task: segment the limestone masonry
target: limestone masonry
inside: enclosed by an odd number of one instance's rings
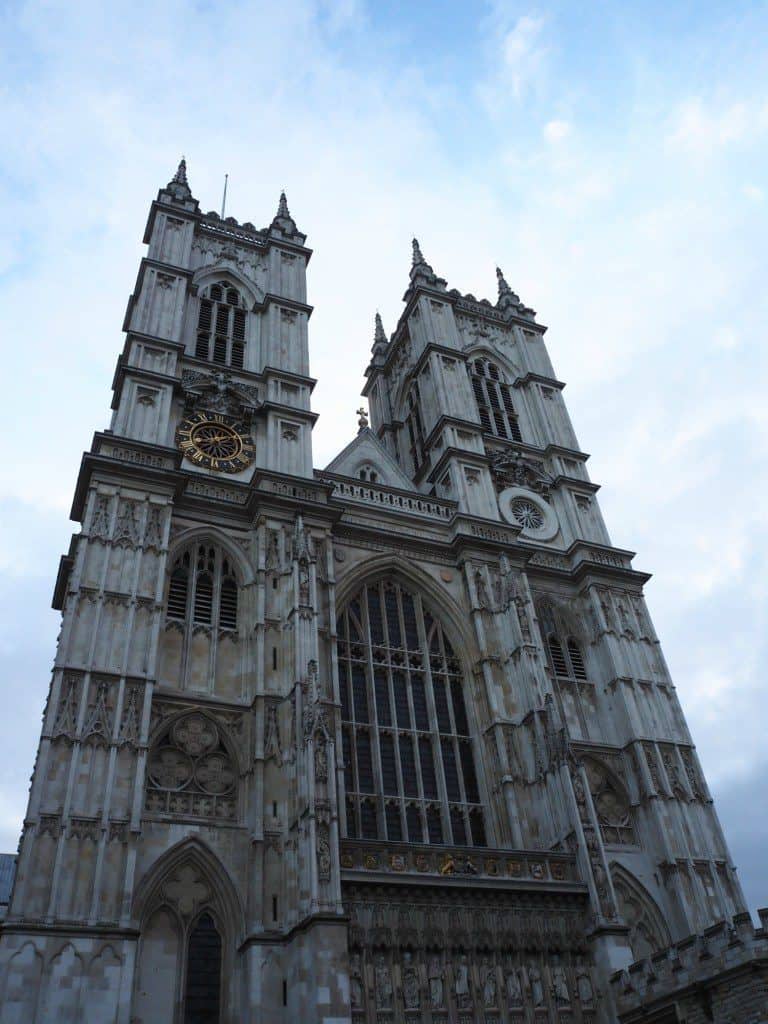
[[[125,317],[126,340],[114,377],[111,429],[97,433],[82,462],[71,516],[82,525],[61,563],[54,596],[62,626],[11,895],[0,938],[0,1024],[418,1024],[756,1024],[768,1020],[768,911],[754,928],[643,595],[647,574],[632,568],[633,553],[612,545],[545,346],[544,329],[498,271],[496,304],[447,288],[415,243],[402,315],[390,337],[377,315],[359,433],[324,470],[313,468],[306,267],[311,255],[283,197],[267,229],[200,211],[182,164],[151,207],[144,240],[148,246]]]

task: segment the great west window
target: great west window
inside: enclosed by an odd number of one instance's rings
[[[338,621],[339,672],[342,706],[347,837],[484,846],[486,842],[483,813],[474,762],[461,666],[441,625],[422,604],[421,598],[394,581],[385,580],[365,586],[348,604]]]

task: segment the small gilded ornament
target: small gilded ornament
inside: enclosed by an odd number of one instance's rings
[[[370,853],[364,855],[363,863],[364,867],[369,870],[376,870],[379,866],[377,855]]]
[[[441,862],[439,868],[439,873],[442,875],[454,875],[456,868],[455,860],[452,854],[446,853]]]
[[[391,869],[396,872],[400,872],[404,871],[406,866],[405,857],[399,853],[394,853],[390,855],[389,861]]]

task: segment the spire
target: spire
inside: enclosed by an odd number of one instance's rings
[[[287,202],[285,191],[281,191],[277,211],[268,230],[281,234],[285,237],[292,238],[300,237],[299,238],[302,245],[305,238],[298,230],[296,224],[290,213]]]
[[[183,155],[176,171],[166,187],[166,191],[170,193],[176,200],[182,201],[191,198],[191,191],[188,183],[186,161]]]
[[[520,305],[520,299],[512,290],[505,278],[501,269],[497,266],[496,271],[498,286],[498,293],[497,308],[503,311],[514,308],[517,309]]]
[[[377,311],[375,315],[375,322],[374,339],[372,347],[372,365],[382,365],[388,348],[388,341],[379,312]]]
[[[413,237],[412,244],[412,271],[418,267],[422,267],[429,273],[434,273],[432,268],[426,261],[421,251],[419,243],[417,239]]]
[[[375,323],[374,346],[381,344],[387,345],[387,338],[383,326],[381,317],[378,310],[375,315]]]
[[[176,172],[172,180],[175,183],[188,186],[187,175],[186,161],[184,156],[182,156]]]

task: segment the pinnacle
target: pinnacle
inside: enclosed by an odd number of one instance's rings
[[[506,280],[501,269],[496,266],[496,273],[498,284],[499,296],[511,292],[511,289]]]
[[[383,326],[381,317],[378,310],[375,315],[375,327],[374,344],[387,344],[387,338]]]
[[[412,266],[415,266],[419,264],[427,264],[422,253],[417,239],[413,237],[412,244]]]
[[[186,162],[184,156],[182,156],[176,172],[172,180],[175,183],[188,186]]]
[[[285,191],[281,191],[277,214],[276,215],[277,218],[290,218],[290,214],[287,203]]]

